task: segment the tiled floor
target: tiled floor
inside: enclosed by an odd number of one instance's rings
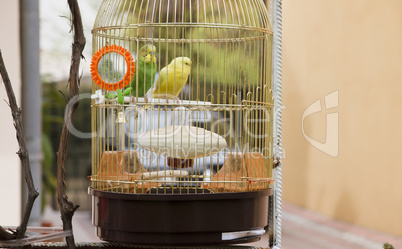
[[[282,248],[315,249],[323,248],[328,249],[375,249],[382,248],[383,243],[387,242],[393,244],[395,248],[402,248],[402,237],[395,236],[360,227],[341,221],[330,219],[324,216],[308,210],[300,208],[291,204],[285,203],[283,206],[283,225]]]
[[[402,248],[402,238],[355,226],[345,222],[330,219],[326,217],[308,210],[303,209],[285,202],[283,208],[283,217],[282,248],[291,249],[381,249],[384,242],[392,243],[396,249]],[[76,242],[95,242],[100,241],[95,234],[95,229],[91,223],[91,214],[87,211],[77,211],[73,220],[74,233]],[[53,222],[54,227],[62,224],[61,223],[58,212],[47,209],[43,218]],[[261,241],[246,245],[266,248],[268,245],[268,237],[264,235]]]

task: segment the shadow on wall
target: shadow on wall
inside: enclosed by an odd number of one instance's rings
[[[341,194],[338,200],[333,214],[335,218],[340,218],[349,217],[349,222],[356,222],[358,217],[358,215],[356,211],[355,205],[353,205],[355,199],[352,195],[351,197],[350,191],[344,190],[342,190]]]
[[[283,179],[284,199],[291,199],[296,205],[303,205],[307,197],[308,187],[308,182],[307,178],[309,169],[309,158],[307,144],[302,134],[301,120],[301,116],[287,115],[289,109],[299,109],[301,108],[300,103],[305,103],[298,84],[292,84],[292,87],[291,91],[287,90],[288,94],[284,95],[283,108],[283,129],[287,131],[283,135],[284,141],[283,146],[284,154]],[[294,74],[287,72],[285,82],[291,82],[298,79],[292,79]],[[306,146],[296,146],[301,144],[306,144]],[[288,67],[288,72],[292,67]],[[287,160],[288,157],[293,159]],[[284,84],[284,88],[288,87]],[[301,109],[300,113],[304,113]]]

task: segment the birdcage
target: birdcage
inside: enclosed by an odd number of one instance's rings
[[[92,140],[92,171],[90,192],[93,201],[93,222],[101,239],[108,241],[151,244],[204,244],[253,242],[260,239],[267,226],[268,214],[268,196],[272,195],[273,137],[272,45],[273,35],[266,4],[261,0],[103,0],[92,31],[93,39],[93,58],[91,64],[91,73],[93,78],[92,129],[95,135]]]

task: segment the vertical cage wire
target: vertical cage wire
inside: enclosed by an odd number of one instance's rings
[[[92,103],[92,129],[97,135],[92,138],[92,189],[125,193],[207,193],[255,191],[268,189],[272,178],[273,156],[273,91],[271,82],[272,68],[272,46],[273,34],[266,7],[262,0],[103,0],[93,30],[93,53],[104,51],[106,47],[115,46],[120,50],[125,49],[135,62],[135,75],[130,81],[126,77],[130,64],[117,50],[103,55],[96,67],[103,84],[93,84],[92,93],[99,91],[106,100]],[[185,78],[185,59],[164,71],[174,58],[187,57],[190,61],[190,74]],[[158,79],[171,77],[171,82],[157,88]],[[152,50],[144,54],[143,49],[146,44]],[[122,86],[112,87],[113,82],[122,82]],[[141,58],[150,59],[150,63],[141,63]],[[156,53],[156,63],[152,63]]]

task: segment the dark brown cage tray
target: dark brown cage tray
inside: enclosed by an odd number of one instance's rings
[[[212,244],[226,244],[245,243],[259,241],[267,225],[268,203],[268,196],[272,194],[272,190],[268,190],[249,192],[223,193],[165,194],[130,194],[107,192],[90,188],[88,192],[92,195],[93,223],[97,229],[97,234],[102,240],[110,242],[161,245],[189,245]]]

